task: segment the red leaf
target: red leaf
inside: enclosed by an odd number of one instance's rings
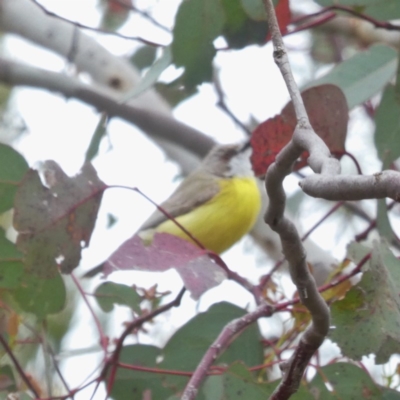
[[[111,13],[116,14],[129,14],[132,4],[131,0],[117,0],[119,1],[111,0],[107,0],[108,11]]]
[[[269,119],[262,123],[253,131],[251,139],[251,144],[253,151],[251,157],[251,162],[256,176],[263,176],[270,164],[274,162],[276,156],[279,152],[291,139],[293,132],[293,126],[285,122],[280,114],[274,117]]]
[[[275,10],[278,22],[279,27],[282,34],[284,34],[288,32],[287,26],[290,24],[291,20],[291,13],[289,5],[289,0],[279,0],[277,6],[276,4]]]
[[[105,263],[103,268],[103,272],[106,276],[118,270],[138,270],[162,272],[172,268],[176,269],[183,281],[185,286],[191,293],[195,299],[199,298],[205,291],[221,283],[226,277],[225,272],[209,257],[205,251],[185,240],[175,236],[165,233],[155,233],[152,243],[149,245],[145,245],[142,239],[137,235],[135,235],[123,243],[110,257]]]
[[[275,7],[275,11],[277,18],[278,24],[280,31],[283,35],[287,33],[288,31],[287,27],[291,22],[291,13],[289,5],[289,0],[279,0],[276,6]],[[271,35],[270,30],[269,31],[266,38],[266,42],[267,42],[271,39]]]
[[[315,131],[325,142],[332,153],[342,153],[345,149],[345,141],[347,132],[348,114],[348,107],[344,94],[336,85],[326,84],[311,88],[303,92],[302,96],[311,124]],[[269,165],[273,163],[277,154],[291,138],[296,125],[296,119],[292,102],[289,102],[282,111],[281,114],[265,121],[258,126],[254,131],[252,135],[251,142],[253,153],[251,159],[254,171],[257,176],[264,175]],[[295,171],[305,166],[308,155],[305,151],[300,160],[295,167]]]

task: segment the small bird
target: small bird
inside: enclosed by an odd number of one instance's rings
[[[185,178],[172,195],[159,206],[181,225],[199,242],[207,249],[216,253],[220,254],[229,248],[245,235],[253,226],[259,213],[261,205],[260,193],[250,164],[249,153],[245,146],[236,144],[215,146],[204,159],[197,169]],[[159,210],[156,210],[139,230],[138,234],[146,245],[151,243],[156,232],[171,234],[196,244],[176,223]],[[87,272],[83,277],[90,278],[103,271],[104,263]]]
[[[186,177],[171,196],[159,206],[171,216],[207,249],[219,254],[225,251],[233,245],[253,227],[259,213],[261,204],[260,195],[256,180],[252,171],[249,156],[249,152],[242,144],[216,145],[204,159],[198,168]],[[150,242],[155,232],[162,232],[171,234],[192,242],[194,241],[175,223],[159,210],[156,210],[139,230],[139,235],[145,242]]]

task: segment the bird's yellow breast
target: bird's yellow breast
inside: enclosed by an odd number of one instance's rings
[[[188,213],[175,219],[183,226],[200,242],[208,249],[217,253],[221,253],[228,249],[252,228],[258,215],[260,208],[260,193],[256,182],[254,178],[238,178],[220,179],[219,183],[220,191],[212,199]],[[155,230],[157,232],[166,232],[190,241],[192,240],[172,221],[168,220],[158,226]]]

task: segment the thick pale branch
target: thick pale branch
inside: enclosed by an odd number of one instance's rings
[[[106,89],[94,88],[85,84],[74,78],[62,74],[41,69],[0,58],[0,81],[12,86],[20,85],[41,88],[60,93],[68,98],[75,98],[93,106],[100,111],[106,111],[110,117],[119,117],[134,124],[153,137],[158,137],[172,142],[189,150],[193,153],[203,157],[214,144],[213,140],[190,126],[176,120],[171,116],[166,115],[147,109],[143,109],[119,102],[116,95]]]
[[[3,31],[21,36],[25,39],[56,53],[75,65],[79,70],[89,73],[93,80],[102,85],[121,92],[129,91],[140,79],[140,75],[126,59],[115,56],[102,46],[93,38],[87,35],[73,23],[47,14],[36,4],[29,0],[0,0],[0,27]],[[170,112],[167,103],[153,92],[147,94],[149,101],[154,101],[163,112]]]
[[[366,199],[390,198],[396,201],[400,201],[400,173],[395,171],[384,171],[370,176],[346,176],[340,175],[336,176],[314,175],[308,177],[302,180],[299,184],[303,191],[311,196],[331,200],[348,200],[352,201]]]
[[[311,357],[322,343],[329,330],[329,309],[324,300],[318,292],[314,279],[309,270],[306,260],[306,255],[301,240],[293,223],[283,216],[286,197],[283,187],[283,178],[290,173],[290,166],[301,152],[292,140],[283,150],[268,170],[266,178],[266,189],[271,201],[265,216],[265,220],[280,236],[284,255],[289,263],[289,271],[293,282],[296,286],[302,303],[309,309],[312,317],[312,325],[308,328],[291,358],[281,366],[284,375],[281,383],[271,398],[280,400],[289,398],[298,388],[305,369]]]

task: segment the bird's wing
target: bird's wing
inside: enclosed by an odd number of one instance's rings
[[[216,195],[220,189],[218,183],[217,178],[207,173],[196,171],[183,181],[169,198],[159,206],[169,213],[168,214],[175,218],[181,215],[186,214],[195,208],[208,201]],[[144,230],[154,228],[168,219],[161,211],[156,210],[141,227],[140,230]]]

